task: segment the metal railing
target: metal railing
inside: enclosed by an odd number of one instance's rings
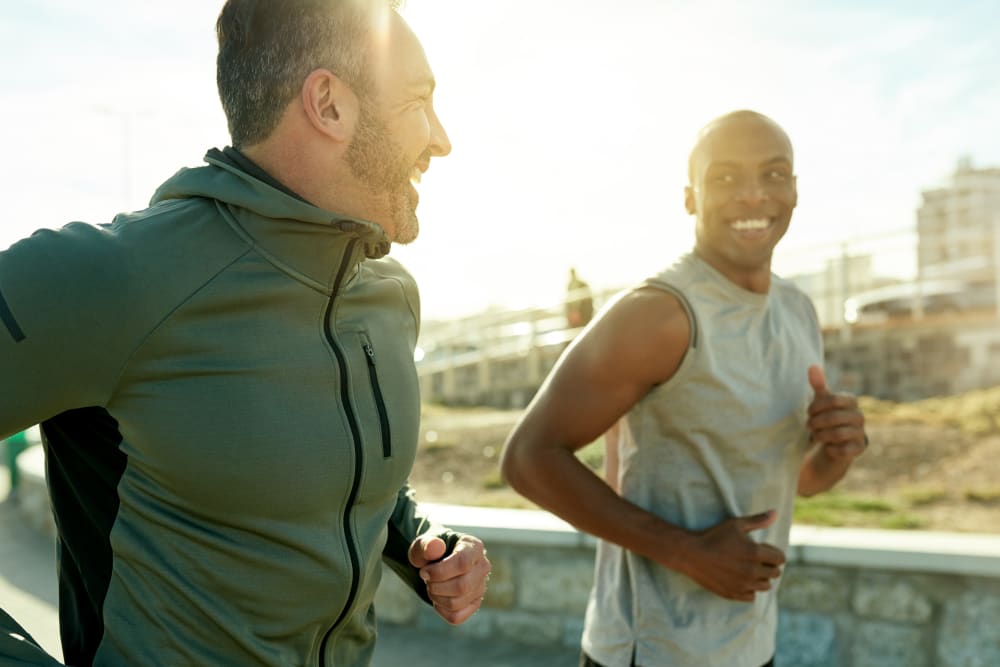
[[[1000,304],[1000,242],[1000,215],[992,225],[962,232],[963,247],[953,248],[955,235],[925,234],[922,239],[915,227],[830,244],[779,245],[772,265],[775,272],[800,286],[812,299],[824,329],[839,331],[842,339],[848,339],[852,328],[871,327],[875,317],[849,322],[845,308],[851,297],[895,285],[908,295],[909,304],[875,304],[872,312],[892,318],[891,325],[927,319],[928,323],[946,315],[959,327],[964,317],[994,317]],[[443,322],[426,322],[419,341],[418,368],[425,400],[455,404],[487,404],[508,407],[521,407],[530,399],[565,348],[581,330],[567,324],[566,305],[581,295],[569,294],[565,300],[542,307],[487,312]],[[993,288],[994,296],[985,307],[965,308],[960,300],[944,313],[935,312],[942,302],[921,287],[943,279]],[[620,288],[594,291],[594,307],[599,310]]]

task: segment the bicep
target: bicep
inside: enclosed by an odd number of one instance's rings
[[[687,349],[690,327],[686,314],[672,295],[657,293],[631,293],[604,313],[600,319],[567,349],[527,410],[520,426],[532,441],[576,449],[589,444],[606,431],[654,386],[669,379],[676,370]]]

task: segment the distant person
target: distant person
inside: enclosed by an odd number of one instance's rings
[[[370,664],[376,637],[375,598],[384,560],[448,623],[461,624],[480,608],[490,567],[481,540],[433,525],[417,506],[407,483],[417,446],[421,402],[413,354],[420,322],[417,287],[409,273],[386,255],[392,242],[408,243],[418,235],[416,180],[452,147],[433,106],[434,78],[419,41],[388,0],[228,0],[218,17],[218,86],[234,145],[208,153],[203,167],[181,170],[158,189],[148,210],[120,215],[108,226],[73,223],[58,231],[40,231],[0,254],[0,438],[42,421],[50,492],[58,533],[61,636],[65,661],[75,667],[285,666],[358,667]],[[0,611],[0,664],[55,665],[11,618]]]
[[[575,268],[570,268],[569,279],[566,295],[566,315],[567,325],[571,328],[577,328],[582,327],[589,323],[593,315],[593,300],[589,285],[577,275]]]
[[[778,583],[785,557],[796,492],[808,496],[832,488],[866,447],[863,416],[854,397],[829,391],[822,368],[822,337],[809,297],[771,272],[772,251],[788,227],[797,198],[791,142],[773,120],[753,111],[737,111],[713,120],[700,131],[690,157],[684,207],[696,219],[694,251],[615,301],[566,351],[508,439],[502,459],[503,475],[518,492],[599,539],[595,584],[586,615],[581,665],[615,667],[758,667],[771,664],[775,649]],[[607,438],[618,447],[607,467],[615,477],[608,485],[573,455],[617,423],[618,433]]]

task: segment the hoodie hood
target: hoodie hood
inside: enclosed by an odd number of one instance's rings
[[[201,198],[214,200],[230,208],[243,230],[259,243],[266,237],[294,235],[298,237],[317,236],[313,241],[320,242],[320,238],[332,235],[347,235],[361,240],[366,258],[376,259],[388,254],[391,244],[382,227],[375,223],[321,209],[266,183],[243,171],[218,149],[211,149],[204,158],[208,166],[182,169],[160,186],[152,197],[151,206],[171,200]],[[286,229],[274,228],[279,225],[287,225]]]

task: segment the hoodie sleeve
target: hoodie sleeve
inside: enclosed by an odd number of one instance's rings
[[[122,315],[128,311],[127,284],[112,234],[106,229],[75,222],[58,231],[42,230],[0,253],[0,383],[0,439],[71,408],[105,405],[112,392],[117,378],[128,357],[126,335],[128,328],[122,325]]]
[[[426,602],[430,602],[427,593],[425,583],[420,579],[418,570],[409,563],[408,553],[411,543],[420,535],[429,533],[437,536],[445,541],[446,547],[445,557],[451,554],[461,535],[433,522],[420,510],[410,486],[405,486],[398,492],[396,506],[389,520],[387,541],[383,550],[382,559],[394,572]]]
[[[11,667],[62,667],[62,664],[46,653],[32,637],[11,617],[0,608],[0,659],[0,664]]]

